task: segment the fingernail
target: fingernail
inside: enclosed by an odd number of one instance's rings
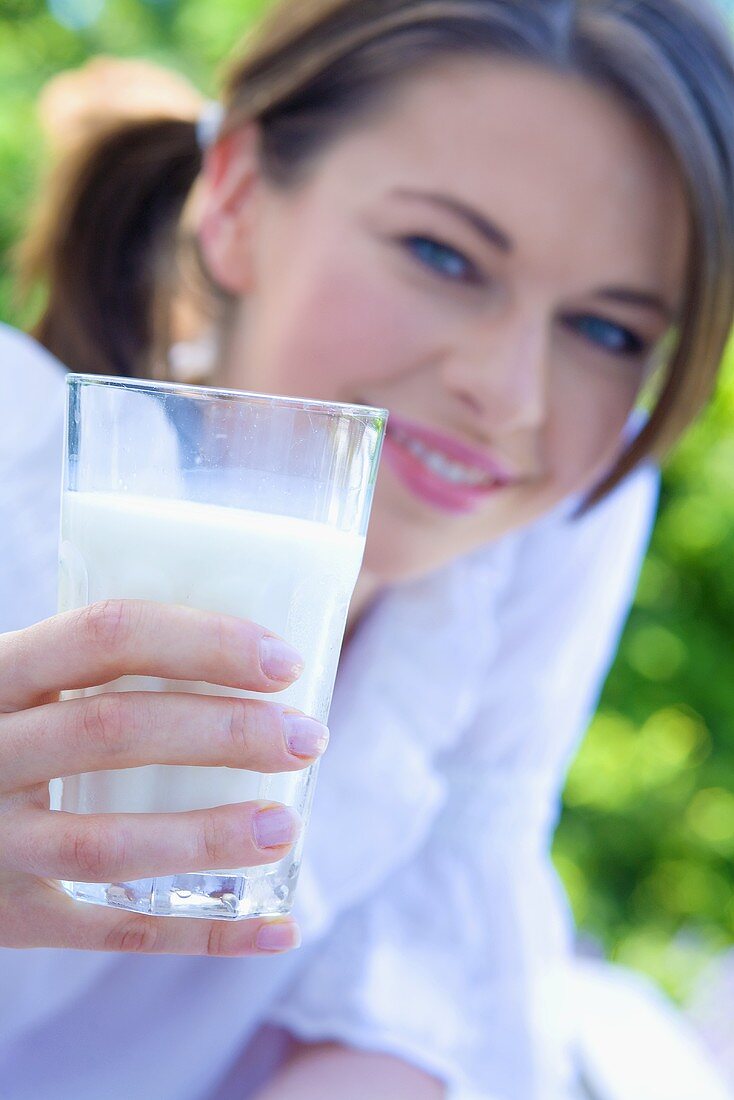
[[[285,951],[299,947],[301,943],[301,936],[299,927],[291,921],[280,921],[276,920],[260,926],[256,935],[256,946],[260,949],[273,952]]]
[[[260,646],[260,657],[261,667],[264,673],[269,679],[280,682],[291,682],[299,677],[304,667],[304,662],[300,654],[292,647],[281,639],[269,636],[262,638]]]
[[[284,718],[285,739],[290,752],[300,757],[309,758],[321,755],[326,748],[329,738],[329,731],[326,726],[312,718],[296,713],[285,713]]]
[[[293,812],[284,807],[275,807],[258,811],[253,820],[253,833],[256,845],[262,849],[271,848],[293,843],[298,835],[299,831],[299,823]]]

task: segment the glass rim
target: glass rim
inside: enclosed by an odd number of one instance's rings
[[[186,397],[211,401],[222,400],[239,401],[252,403],[257,402],[270,406],[281,405],[309,412],[315,412],[333,416],[346,416],[353,419],[389,416],[389,411],[383,408],[351,403],[332,402],[308,398],[302,398],[185,383],[88,374],[75,372],[66,372],[66,385],[91,385],[147,392],[151,390],[171,394],[176,397]]]

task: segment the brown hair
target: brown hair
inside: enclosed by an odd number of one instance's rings
[[[407,75],[441,56],[461,54],[501,55],[576,74],[615,92],[662,137],[675,158],[688,198],[692,238],[683,311],[649,421],[590,499],[598,500],[647,454],[665,452],[702,408],[712,391],[734,312],[734,60],[725,25],[705,0],[280,0],[246,43],[225,84],[223,135],[252,119],[259,123],[264,171],[278,185],[296,185],[321,149]],[[26,245],[26,272],[47,282],[48,301],[36,335],[63,361],[79,369],[105,373],[150,373],[150,349],[160,344],[155,288],[187,197],[203,161],[193,121],[147,120],[114,126],[79,149],[54,182],[54,198]]]

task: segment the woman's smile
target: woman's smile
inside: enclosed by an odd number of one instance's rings
[[[410,493],[441,511],[458,514],[478,511],[489,497],[510,485],[516,480],[498,461],[468,445],[444,434],[434,428],[425,427],[391,414],[388,424],[384,447],[384,460],[391,470]]]

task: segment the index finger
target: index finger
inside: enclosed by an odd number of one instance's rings
[[[299,676],[304,662],[295,649],[263,627],[246,620],[180,606],[133,600],[109,600],[55,616],[24,630],[0,636],[0,711],[13,711],[51,701],[62,691],[103,685],[126,674],[205,682],[222,686],[262,692],[280,691]]]

